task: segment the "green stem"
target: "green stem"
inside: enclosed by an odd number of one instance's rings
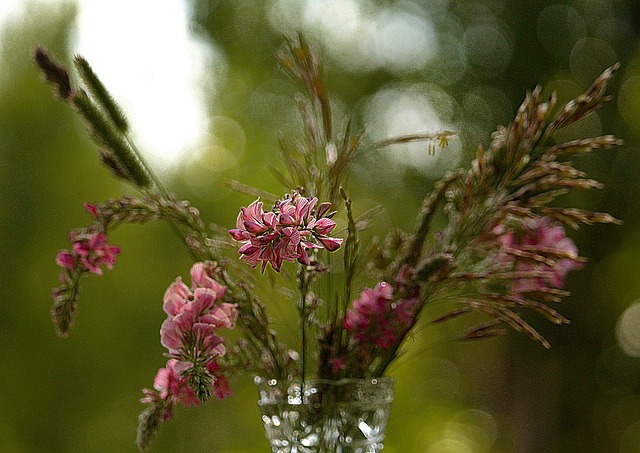
[[[306,300],[309,288],[309,278],[307,274],[305,266],[300,264],[298,268],[298,276],[300,296],[301,297],[300,306],[301,339],[301,368],[302,382],[304,382],[306,377],[306,360],[307,350],[306,329],[307,319]]]
[[[301,340],[302,344],[301,347],[302,361],[301,365],[302,369],[302,382],[305,383],[306,369],[306,296],[307,295],[303,294],[301,304],[302,302],[301,311]]]
[[[123,134],[125,139],[140,162],[153,181],[161,195],[164,197],[168,197],[168,194],[161,182],[144,157],[128,134]]]
[[[123,135],[134,153],[144,168],[151,178],[159,193],[163,198],[168,199],[169,195],[167,191],[164,187],[161,181],[151,167],[128,134]],[[172,219],[167,219],[170,226],[173,231],[181,240],[194,261],[200,261],[200,259],[195,252],[187,243],[185,236]],[[156,194],[149,191],[148,195],[157,202],[159,206],[161,204],[157,198]]]

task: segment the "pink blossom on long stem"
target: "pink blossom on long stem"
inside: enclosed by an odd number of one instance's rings
[[[169,359],[164,368],[159,369],[154,379],[153,389],[143,389],[144,396],[140,401],[160,409],[160,416],[163,421],[172,419],[174,406],[179,404],[185,407],[199,406],[200,402],[185,373],[192,365],[175,359]],[[220,373],[218,362],[213,359],[207,363],[206,369],[213,378],[212,389],[215,396],[220,399],[231,396],[232,392],[226,377]]]
[[[525,220],[521,231],[505,231],[501,225],[495,231],[499,236],[501,247],[498,259],[503,263],[515,266],[515,270],[522,272],[541,272],[546,275],[542,277],[522,278],[514,280],[510,291],[516,295],[529,292],[540,291],[550,287],[561,288],[564,284],[566,274],[570,271],[581,267],[582,263],[579,259],[577,248],[572,240],[568,238],[562,225],[554,223],[546,217]],[[518,252],[530,253],[550,257],[547,263],[533,259],[518,258]]]
[[[144,396],[140,401],[150,406],[141,414],[139,436],[143,443],[161,420],[171,419],[175,404],[181,404],[187,407],[197,405],[209,398],[212,394],[221,399],[231,395],[230,386],[219,365],[217,359],[225,355],[224,338],[217,334],[221,328],[234,328],[237,316],[236,304],[221,302],[228,288],[218,282],[208,273],[208,263],[197,262],[191,268],[191,287],[187,286],[179,276],[166,290],[163,301],[163,308],[167,315],[160,332],[162,345],[168,349],[170,358],[165,367],[159,370],[154,381],[154,389],[143,389]]]
[[[83,232],[75,231],[70,234],[70,240],[72,243],[72,250],[63,250],[59,252],[56,258],[56,263],[67,270],[82,269],[101,276],[103,272],[100,266],[104,266],[109,269],[112,269],[116,261],[116,257],[120,252],[120,247],[109,245],[106,236],[102,231],[88,232]]]
[[[198,406],[200,402],[189,384],[187,379],[181,376],[179,368],[180,363],[175,359],[170,359],[164,368],[159,369],[154,380],[154,387],[155,391],[148,389],[143,390],[145,397],[140,401],[149,404],[161,404],[163,411],[162,417],[165,421],[171,419],[173,412],[173,406],[177,404],[181,404],[186,407],[194,406]]]
[[[220,284],[207,274],[205,263],[195,263],[191,270],[192,289],[185,285],[179,276],[170,286],[165,293],[163,303],[163,309],[168,315],[161,328],[161,343],[168,349],[171,356],[183,361],[188,359],[203,358],[207,361],[225,354],[224,339],[217,334],[218,330],[222,328],[234,328],[237,316],[237,310],[235,304],[220,302],[227,290],[226,286]]]
[[[242,244],[239,250],[242,259],[254,267],[261,263],[263,273],[267,263],[271,264],[272,268],[279,272],[284,261],[292,262],[296,260],[303,264],[310,265],[309,250],[323,248],[331,252],[337,250],[342,243],[343,239],[328,237],[337,224],[329,217],[333,214],[328,212],[330,203],[321,203],[316,210],[317,198],[308,198],[301,196],[298,192],[294,193],[277,203],[272,211],[264,212],[262,201],[256,200],[247,207],[242,207],[236,222],[236,228],[229,231],[230,235]]]

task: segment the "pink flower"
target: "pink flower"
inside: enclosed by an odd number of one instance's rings
[[[218,399],[223,399],[232,395],[232,391],[228,381],[224,375],[220,374],[218,364],[214,359],[207,364],[207,368],[209,372],[214,378],[213,389],[214,393]]]
[[[187,407],[199,405],[199,401],[185,378],[180,375],[180,363],[175,359],[170,359],[167,363],[165,368],[159,369],[154,381],[154,388],[158,391],[161,398],[175,404],[179,403]]]
[[[84,206],[88,213],[95,219],[97,219],[99,215],[99,212],[97,206],[92,204],[86,203],[84,203]]]
[[[263,212],[263,202],[256,200],[247,207],[242,207],[236,221],[236,228],[229,231],[230,235],[242,244],[239,250],[242,259],[254,267],[261,263],[263,273],[268,262],[275,271],[279,272],[284,261],[292,262],[296,260],[305,265],[310,265],[309,250],[324,248],[331,252],[337,250],[342,243],[342,239],[327,236],[335,227],[335,222],[329,218],[333,213],[328,213],[330,203],[321,203],[313,215],[318,198],[305,198],[296,191],[275,205],[273,211]]]
[[[99,266],[104,265],[110,270],[115,263],[116,257],[120,252],[119,247],[109,245],[105,234],[101,232],[97,232],[90,235],[86,238],[81,237],[77,238],[72,238],[73,244],[73,250],[87,270],[98,275],[102,275],[102,271]]]
[[[72,270],[75,266],[76,260],[74,254],[66,250],[61,250],[56,257],[56,264],[68,270]]]
[[[72,251],[64,250],[60,251],[56,258],[56,263],[67,270],[71,270],[79,266],[88,271],[101,276],[103,272],[100,266],[104,266],[111,270],[116,262],[116,257],[120,252],[120,248],[108,244],[106,235],[102,232],[73,231],[70,235],[70,240],[72,243]]]
[[[393,289],[387,282],[381,282],[373,289],[363,289],[359,299],[353,302],[352,308],[348,310],[344,323],[344,328],[351,333],[355,341],[363,345],[371,343],[382,348],[389,348],[396,344],[402,338],[405,331],[412,325],[415,313],[415,308],[417,304],[417,299],[411,299],[393,300]]]
[[[220,328],[234,328],[237,317],[237,310],[235,304],[224,303],[220,301],[227,291],[227,287],[214,280],[207,272],[205,263],[195,263],[191,270],[192,288],[185,285],[179,276],[166,290],[163,301],[163,309],[168,315],[161,327],[161,344],[168,349],[171,356],[184,359],[192,357],[195,351],[196,356],[204,358],[208,361],[218,356],[223,356],[226,351],[223,338],[217,334]]]
[[[143,389],[144,396],[141,400],[142,403],[149,404],[161,408],[160,418],[164,421],[170,420],[173,415],[173,407],[177,404],[181,404],[186,407],[199,406],[200,402],[193,389],[190,385],[187,378],[181,375],[183,368],[180,362],[175,359],[170,359],[167,363],[165,368],[160,368],[155,377],[153,386],[155,390]]]
[[[234,328],[237,317],[236,304],[221,302],[228,288],[218,282],[208,273],[208,263],[195,263],[191,269],[191,288],[183,283],[179,276],[166,290],[163,300],[163,308],[167,316],[160,329],[161,344],[168,349],[170,359],[165,368],[159,370],[154,383],[155,392],[145,388],[143,402],[162,409],[162,416],[165,420],[171,417],[173,405],[178,402],[186,406],[197,405],[212,393],[220,399],[232,394],[227,379],[220,371],[216,358],[224,356],[226,352],[223,337],[217,333],[221,328]]]
[[[194,287],[201,287],[208,288],[214,291],[217,299],[223,297],[227,290],[226,286],[222,285],[209,276],[206,270],[206,264],[202,262],[198,262],[193,265],[191,269],[190,274]]]
[[[501,225],[494,229],[494,233],[499,235],[501,250],[497,258],[503,263],[513,265],[517,271],[524,272],[540,271],[548,274],[543,277],[517,279],[513,283],[511,290],[514,295],[543,290],[549,287],[561,288],[564,284],[566,274],[570,271],[581,267],[582,263],[579,259],[577,248],[572,240],[568,238],[562,225],[554,223],[546,217],[525,220],[521,231],[515,232],[508,231]],[[525,259],[518,256],[518,252],[530,253],[548,258],[549,263],[540,262],[533,259]]]
[[[233,393],[230,386],[228,381],[225,376],[220,376],[215,377],[214,384],[214,393],[218,399],[223,399],[227,397],[232,396]]]

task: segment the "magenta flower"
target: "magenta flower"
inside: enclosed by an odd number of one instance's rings
[[[56,257],[56,264],[68,270],[72,270],[75,266],[76,262],[76,258],[73,253],[66,250],[61,250]]]
[[[372,343],[382,348],[390,348],[403,338],[405,332],[413,324],[417,302],[415,298],[409,299],[393,300],[393,289],[387,282],[381,282],[373,289],[366,288],[362,292],[359,299],[353,302],[352,308],[348,310],[343,326],[353,337],[356,342],[364,345]]]
[[[92,204],[86,203],[84,203],[84,206],[88,213],[95,219],[97,219],[99,215],[99,211],[97,206]]]
[[[221,399],[232,394],[226,376],[220,372],[217,358],[224,356],[226,352],[223,339],[217,332],[222,328],[234,328],[237,316],[236,304],[220,302],[227,290],[226,286],[220,284],[209,275],[206,262],[193,264],[191,271],[191,287],[185,285],[179,276],[164,293],[163,308],[168,316],[160,328],[161,344],[168,349],[170,359],[165,368],[159,370],[154,383],[155,391],[145,388],[142,402],[162,411],[163,420],[171,419],[173,404],[180,403],[188,407],[205,400],[212,394]],[[149,414],[157,413],[152,410]]]
[[[206,263],[195,263],[191,270],[192,289],[185,285],[179,276],[170,286],[165,293],[162,307],[168,316],[161,326],[161,344],[169,350],[169,355],[183,361],[196,358],[203,359],[208,362],[216,357],[225,355],[226,350],[224,344],[224,339],[217,334],[218,330],[222,328],[234,328],[237,317],[237,310],[235,304],[219,302],[227,291],[227,287],[218,283],[206,273]]]
[[[213,389],[214,393],[218,399],[223,399],[232,395],[232,391],[226,377],[219,372],[219,367],[218,363],[214,359],[207,364],[207,369],[212,376],[214,376]]]
[[[72,251],[64,250],[60,251],[56,258],[56,263],[62,267],[70,271],[78,266],[90,272],[101,276],[103,272],[100,266],[104,266],[109,269],[112,269],[116,261],[116,257],[120,252],[120,248],[108,244],[106,235],[102,232],[95,232],[73,231],[69,236],[72,246]]]
[[[202,400],[198,396],[192,382],[190,373],[194,365],[173,358],[168,360],[165,367],[158,370],[154,380],[153,389],[143,388],[143,398],[139,401],[150,406],[139,416],[140,424],[138,432],[138,442],[148,446],[149,439],[156,431],[160,422],[170,420],[173,416],[173,408],[179,404],[185,407],[199,406]],[[213,359],[206,364],[206,370],[208,374],[207,380],[212,392],[218,399],[222,399],[232,394],[228,381],[220,372],[218,363]]]
[[[188,385],[187,380],[182,377],[180,373],[184,364],[174,359],[170,359],[167,363],[165,368],[159,369],[154,381],[154,387],[159,393],[160,397],[165,400],[169,400],[174,403],[180,403],[186,407],[199,406],[199,401],[195,395],[192,388]]]
[[[261,263],[263,273],[268,262],[275,271],[279,272],[284,261],[292,262],[297,259],[301,264],[310,265],[309,250],[323,248],[331,252],[339,248],[343,240],[328,236],[337,224],[330,218],[334,213],[328,213],[330,203],[321,203],[316,210],[317,198],[305,198],[296,191],[275,205],[273,211],[263,212],[263,202],[256,200],[247,207],[242,207],[236,222],[236,228],[229,231],[230,235],[242,244],[239,250],[242,259],[254,267]]]
[[[550,287],[561,288],[564,284],[566,274],[572,270],[580,268],[583,264],[579,259],[577,248],[572,240],[568,238],[562,225],[554,223],[547,217],[529,219],[524,222],[522,231],[516,232],[505,232],[502,226],[497,227],[494,231],[499,237],[501,248],[498,258],[502,263],[514,265],[516,270],[522,272],[533,272],[537,271],[545,273],[544,277],[525,278],[517,279],[513,282],[511,290],[514,295],[530,292],[540,291]],[[531,254],[543,257],[549,257],[544,262],[530,258],[526,260],[523,255]]]

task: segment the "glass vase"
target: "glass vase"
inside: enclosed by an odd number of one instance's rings
[[[304,382],[286,381],[257,377],[255,381],[259,394],[258,402],[267,440],[273,453],[375,453],[381,451],[393,398],[393,378],[326,380],[309,380]]]

